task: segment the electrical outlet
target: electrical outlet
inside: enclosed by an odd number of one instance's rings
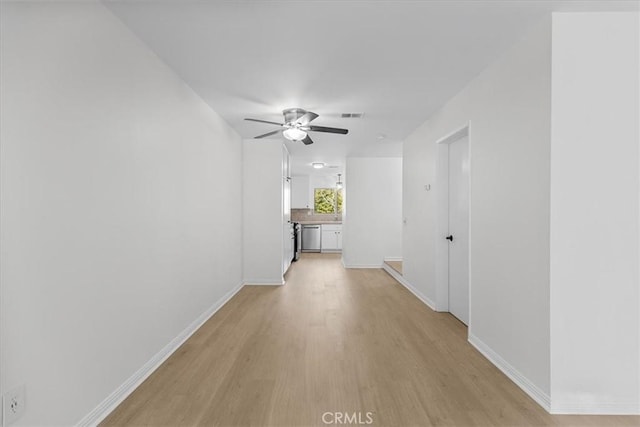
[[[4,426],[7,427],[13,423],[21,417],[25,410],[25,385],[21,385],[7,392],[3,396],[3,416]]]

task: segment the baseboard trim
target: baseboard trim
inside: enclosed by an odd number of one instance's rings
[[[348,269],[378,269],[382,268],[382,266],[378,264],[345,264],[344,267]]]
[[[486,358],[506,375],[512,381],[544,409],[550,413],[550,396],[544,392],[505,360],[475,335],[469,333],[468,341],[473,346]]]
[[[411,285],[410,283],[405,280],[403,276],[398,273],[398,272],[388,265],[384,264],[382,268],[385,271],[421,301],[431,309],[434,311],[436,311],[434,302],[425,296]]]
[[[166,360],[212,316],[232,298],[244,285],[241,283],[228,292],[195,320],[177,336],[147,362],[94,409],[76,424],[78,427],[91,426],[96,426],[102,421]]]
[[[279,281],[257,280],[244,281],[243,286],[280,286],[285,284],[285,280]]]
[[[403,258],[401,257],[386,257],[382,259],[384,260],[382,261],[386,261],[397,262],[403,261]]]
[[[381,264],[349,264],[345,263],[344,254],[341,260],[343,267],[347,269],[379,269],[383,267]]]
[[[636,402],[621,402],[617,401],[601,402],[579,402],[578,398],[574,401],[568,401],[556,403],[552,403],[551,410],[551,414],[564,415],[640,415],[640,404]]]

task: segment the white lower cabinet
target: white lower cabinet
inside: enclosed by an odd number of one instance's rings
[[[338,252],[342,250],[342,224],[323,224],[322,227],[321,252]]]

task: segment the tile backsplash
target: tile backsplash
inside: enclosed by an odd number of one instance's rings
[[[313,209],[291,209],[291,221],[295,222],[298,221],[336,221],[334,220],[342,221],[342,214],[317,214],[313,212]]]

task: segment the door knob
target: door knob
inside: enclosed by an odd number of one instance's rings
[[[453,237],[454,236],[450,235],[446,237],[446,239],[452,242],[453,241]]]

